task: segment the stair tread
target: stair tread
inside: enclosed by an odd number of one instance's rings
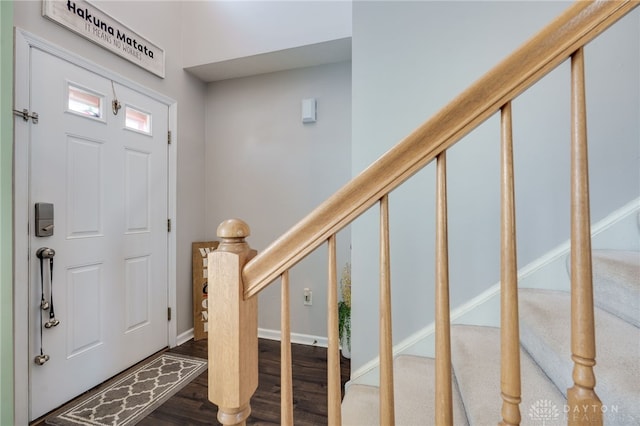
[[[615,315],[640,328],[640,253],[633,251],[611,250],[594,250],[592,255],[594,296],[595,305]]]
[[[395,410],[396,426],[421,426],[434,424],[435,363],[432,358],[404,355],[394,358],[394,376]],[[346,393],[342,405],[343,417],[341,422],[345,425],[374,425],[379,424],[379,387],[364,385],[351,385]],[[455,385],[453,389],[454,425],[467,425],[462,402]]]
[[[500,329],[494,327],[455,325],[452,329],[452,361],[461,394],[470,425],[480,425],[497,424],[501,419],[501,409],[502,403],[500,385]],[[536,410],[544,404],[556,408],[552,416],[545,419],[546,425],[565,424],[562,412],[566,399],[539,367],[525,351],[521,350],[520,356],[521,366],[521,394],[522,400],[520,404],[521,424],[540,425],[540,420],[536,415]]]
[[[367,385],[353,384],[346,391],[342,403],[342,424],[347,425],[374,425],[379,424],[379,415],[378,411],[379,397],[379,388]]]
[[[596,377],[596,391],[605,406],[610,410],[609,415],[617,416],[613,424],[640,424],[640,407],[637,403],[640,392],[640,329],[601,309],[595,308],[596,330],[596,344],[597,350],[595,371]],[[519,294],[521,319],[521,343],[526,350],[546,372],[563,394],[573,385],[572,376],[573,364],[571,360],[570,338],[570,293],[547,290],[521,289]],[[612,413],[614,407],[618,412]]]

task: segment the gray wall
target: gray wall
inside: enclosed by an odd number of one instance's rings
[[[95,5],[165,49],[166,59],[166,79],[161,79],[84,39],[41,16],[42,1],[20,1],[14,3],[14,25],[32,33],[149,88],[175,99],[178,104],[177,193],[177,283],[177,329],[178,335],[192,328],[191,242],[203,240],[205,227],[204,206],[204,178],[205,174],[204,153],[204,84],[182,70],[182,40],[180,34],[181,2],[132,2],[95,1]]]
[[[549,2],[353,2],[353,124],[352,167],[354,175],[404,137],[564,9],[569,3]],[[640,195],[639,178],[640,105],[639,94],[640,13],[638,9],[586,49],[592,220],[596,221]],[[540,83],[513,102],[514,124],[519,265],[525,265],[569,238],[569,227],[569,68],[566,62]],[[448,162],[451,307],[456,307],[499,281],[499,119],[494,116],[449,151]],[[431,323],[434,315],[434,163],[390,195],[393,296],[393,330],[396,343]],[[378,215],[375,207],[352,225],[353,340],[352,345],[352,372],[377,356]]]
[[[214,239],[217,225],[224,220],[239,217],[250,225],[252,233],[248,240],[251,246],[259,251],[263,249],[339,188],[350,178],[351,100],[351,63],[344,62],[212,83],[208,87],[206,101],[206,194],[207,235]],[[326,249],[322,248],[292,269],[291,277],[292,332],[326,337]],[[280,286],[274,284],[259,295],[259,327],[279,330]],[[301,123],[301,99],[317,98],[317,123]],[[347,230],[338,236],[338,267],[342,267],[349,259],[349,234]],[[303,306],[303,290],[306,286],[313,290],[313,306]]]

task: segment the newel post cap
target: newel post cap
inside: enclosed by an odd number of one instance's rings
[[[217,237],[227,239],[236,238],[244,238],[250,236],[250,229],[247,223],[239,219],[231,219],[223,221],[218,227],[217,230]]]

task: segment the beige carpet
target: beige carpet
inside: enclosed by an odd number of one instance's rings
[[[394,358],[394,381],[395,425],[400,426],[437,426],[434,421],[435,403],[435,385],[434,381],[435,369],[434,359],[407,355],[402,355]],[[379,387],[360,385],[351,385],[343,400],[342,425],[347,426],[366,426],[379,425]],[[455,377],[452,378],[454,385],[452,390],[454,426],[465,426],[469,424],[467,420]]]
[[[602,416],[605,424],[617,426],[640,425],[640,252],[597,250],[593,254],[593,274],[597,352],[595,370],[596,378],[596,391],[602,402]],[[566,389],[572,385],[570,294],[566,292],[536,289],[520,289],[519,297],[521,353],[520,357],[522,382],[520,410],[522,425],[553,425],[566,424],[570,417],[575,418],[566,404]],[[454,409],[462,413],[454,416],[454,425],[484,426],[498,423],[501,417],[500,362],[500,332],[497,328],[477,326],[454,325],[451,332],[452,363],[454,378]],[[397,365],[400,356],[395,359],[395,382],[396,424],[400,426],[424,426],[433,424],[434,378],[433,359],[406,358],[421,367],[405,363],[404,369]],[[343,425],[378,425],[379,387],[354,384],[348,388],[342,403]]]
[[[92,426],[117,426],[134,425],[199,375],[207,369],[207,360],[176,354],[163,353],[159,356],[149,360],[113,383],[103,388],[99,388],[82,399],[72,406],[52,415],[45,420],[45,424],[59,426],[79,425]]]

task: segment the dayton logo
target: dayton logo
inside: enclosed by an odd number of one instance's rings
[[[546,422],[552,422],[558,420],[560,417],[560,413],[557,407],[552,401],[548,400],[538,400],[530,407],[529,412],[529,416],[533,421],[540,422],[544,426],[550,424]]]

